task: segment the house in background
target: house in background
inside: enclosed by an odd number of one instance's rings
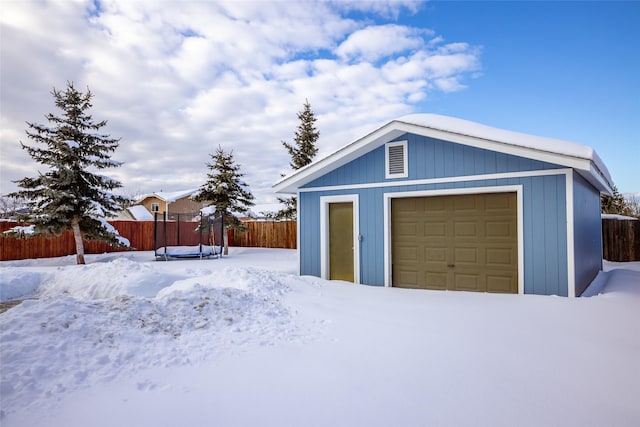
[[[277,193],[298,194],[298,249],[300,274],[373,285],[430,289],[579,296],[602,268],[602,248],[600,194],[611,194],[612,181],[605,165],[591,148],[578,144],[502,130],[454,118],[427,114],[417,114],[395,120],[328,156],[297,171],[273,185]]]
[[[170,192],[156,192],[140,196],[136,204],[143,206],[153,215],[157,212],[161,213],[165,212],[175,214],[187,214],[197,216],[202,208],[206,206],[204,202],[196,202],[191,197],[196,194],[198,190],[191,189],[182,191]]]

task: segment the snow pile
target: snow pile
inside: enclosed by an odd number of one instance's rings
[[[626,297],[631,297],[640,298],[640,273],[624,269],[616,269],[608,273],[606,288],[606,293],[611,294],[623,295]],[[638,286],[629,286],[629,283],[634,283]]]
[[[4,416],[10,415],[16,408],[28,411],[42,411],[67,392],[122,377],[152,367],[171,367],[201,362],[217,355],[235,353],[246,344],[272,345],[278,342],[297,340],[299,336],[292,321],[292,315],[281,299],[289,291],[285,274],[251,268],[237,268],[223,269],[214,273],[209,269],[188,270],[179,275],[159,275],[151,266],[124,259],[117,259],[107,263],[61,268],[40,282],[40,300],[28,300],[0,316],[0,345],[2,349],[2,377],[0,388]],[[36,272],[21,277],[37,283]]]
[[[125,295],[126,296],[155,297],[158,291],[170,285],[183,276],[176,274],[168,274],[155,270],[151,263],[140,263],[124,258],[117,258],[111,262],[59,267],[55,273],[50,275],[43,281],[39,297],[44,298],[51,298],[59,295],[63,295],[87,301],[97,299],[112,298]]]
[[[634,426],[640,424],[640,325],[640,263],[606,263],[589,298],[572,298],[429,291],[362,286],[295,275],[296,251],[232,248],[229,258],[156,262],[152,251],[87,256],[88,265],[75,266],[73,257],[0,263],[2,299],[8,294],[37,297],[0,314],[0,423],[4,426],[211,426],[404,426],[427,425],[450,426],[484,425],[499,426]]]
[[[3,268],[0,275],[0,302],[26,298],[35,294],[41,282],[41,274],[37,272],[29,271],[13,267]]]

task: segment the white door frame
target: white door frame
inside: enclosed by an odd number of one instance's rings
[[[384,216],[383,220],[384,228],[384,284],[386,288],[392,286],[392,275],[391,266],[392,262],[391,239],[391,200],[395,198],[423,197],[455,195],[499,193],[506,192],[516,193],[517,203],[517,238],[518,258],[517,262],[518,268],[518,294],[524,294],[524,243],[523,212],[523,185],[508,185],[506,186],[495,186],[468,188],[459,188],[439,190],[410,191],[404,192],[392,192],[384,193]]]
[[[329,204],[336,203],[351,202],[353,205],[353,237],[354,259],[354,283],[360,284],[360,260],[359,205],[359,198],[358,194],[350,194],[346,195],[320,196],[320,242],[321,264],[321,277],[328,280],[330,276],[329,253]]]

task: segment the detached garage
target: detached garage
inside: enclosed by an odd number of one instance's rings
[[[600,208],[600,194],[611,194],[611,179],[605,165],[591,148],[578,144],[501,130],[454,118],[428,114],[420,114],[400,118],[285,178],[274,185],[277,192],[296,194],[298,198],[298,246],[300,274],[372,285],[427,289],[576,296],[582,293],[601,268],[602,250]]]

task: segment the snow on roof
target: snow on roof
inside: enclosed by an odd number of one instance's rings
[[[127,207],[128,210],[135,220],[141,221],[148,220],[153,220],[154,218],[152,214],[142,205],[135,205],[128,208]]]
[[[370,151],[407,133],[413,133],[505,153],[549,162],[573,168],[577,171],[603,193],[610,193],[613,181],[604,163],[591,147],[571,142],[531,135],[495,128],[461,119],[433,114],[411,114],[392,121],[361,138],[279,180],[273,187],[277,193],[295,193],[297,189],[328,172],[341,166]]]
[[[572,142],[556,139],[532,135],[501,129],[457,118],[433,114],[411,114],[397,119],[394,121],[402,122],[458,134],[524,147],[546,152],[580,158],[593,161],[600,171],[608,181],[612,182],[610,175],[606,167],[593,148],[588,146]]]

